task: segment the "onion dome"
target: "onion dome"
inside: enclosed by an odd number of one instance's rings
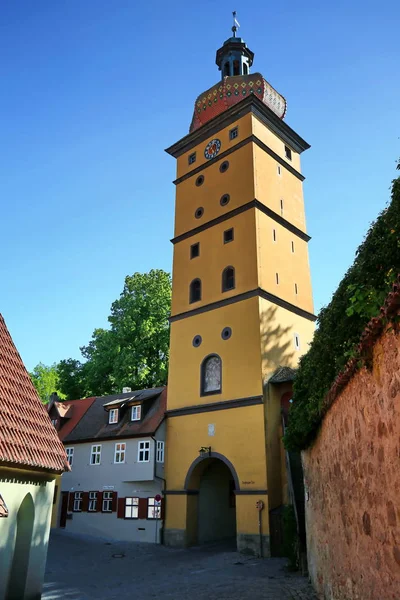
[[[203,93],[196,99],[190,132],[194,131],[229,108],[252,94],[256,96],[282,120],[286,113],[286,100],[263,77],[260,73],[250,74],[250,69],[253,63],[254,54],[247,46],[243,39],[235,36],[239,25],[234,12],[233,14],[233,37],[227,38],[222,47],[217,50],[216,57],[216,63],[221,73],[221,81]]]

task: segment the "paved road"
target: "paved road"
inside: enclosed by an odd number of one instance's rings
[[[111,542],[80,536],[74,536],[67,532],[58,530],[51,535],[44,589],[42,600],[125,600],[129,599],[142,600],[154,599],[187,600],[193,598],[197,600],[316,600],[306,579],[284,571],[285,561],[280,559],[261,560],[243,556],[225,547],[218,546],[183,550],[170,549],[159,545]]]

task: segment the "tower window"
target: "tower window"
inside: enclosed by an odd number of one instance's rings
[[[277,230],[273,229],[273,240],[275,243],[277,238],[276,234],[276,231]]]
[[[230,199],[230,198],[229,194],[225,194],[221,197],[220,201],[220,205],[222,206],[226,206],[229,203]]]
[[[222,363],[221,359],[218,355],[214,354],[206,357],[201,364],[201,395],[217,394],[221,392],[222,368]]]
[[[285,155],[287,159],[292,160],[292,153],[291,149],[287,146],[285,146]]]
[[[188,158],[188,164],[190,165],[196,162],[196,152],[193,152],[195,153],[190,154]]]
[[[201,186],[204,182],[204,175],[199,175],[196,180],[196,186]]]
[[[229,339],[231,337],[232,333],[232,331],[230,327],[226,327],[222,330],[221,335],[222,339],[225,340]]]
[[[223,161],[219,169],[221,173],[223,173],[227,171],[229,167],[229,162],[227,161]]]
[[[276,273],[276,283],[279,284],[279,275],[280,274]]]
[[[243,74],[246,75],[248,74],[248,67],[247,63],[243,63]]]
[[[234,60],[233,63],[233,75],[236,76],[240,74],[240,65],[239,60]]]
[[[195,218],[198,219],[202,217],[204,213],[204,208],[202,207],[200,207],[196,209],[195,214]]]
[[[190,246],[190,258],[192,259],[199,256],[200,254],[200,244],[198,243],[196,243]]]
[[[295,285],[295,293],[297,296],[298,292],[298,288],[297,283],[293,284]]]
[[[192,345],[195,347],[199,347],[201,345],[202,341],[202,337],[199,335],[195,335],[192,341]]]
[[[233,290],[235,287],[235,269],[231,266],[224,268],[224,270],[222,276],[222,292]]]
[[[279,165],[277,165],[277,171],[278,175],[281,175],[281,166]]]
[[[291,242],[292,253],[294,253],[295,252],[294,241]]]
[[[232,140],[236,139],[238,136],[238,128],[237,126],[235,127],[229,131],[229,139]]]
[[[224,66],[224,75],[225,77],[230,75],[230,63],[227,61]]]
[[[280,201],[280,208],[281,216],[283,216],[284,210],[284,202],[282,198]]]
[[[189,301],[191,303],[197,302],[201,300],[201,281],[200,279],[196,279],[191,282],[190,286]]]
[[[224,232],[224,236],[223,234],[224,240],[224,244],[231,242],[234,240],[234,230],[235,229],[231,228],[225,231]]]
[[[294,336],[294,345],[296,350],[300,350],[300,339],[299,334],[295,333]]]

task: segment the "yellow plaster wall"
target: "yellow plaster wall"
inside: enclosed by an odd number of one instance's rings
[[[178,243],[174,245],[172,299],[172,315],[177,314],[256,288],[258,284],[257,279],[257,259],[255,229],[256,219],[255,208],[245,212]],[[223,270],[231,264],[235,269],[235,289],[221,294],[222,274]],[[191,281],[196,278],[200,278],[202,282],[202,298],[200,302],[189,304],[189,286]],[[224,245],[223,236],[224,231],[234,227],[234,240]],[[200,243],[200,256],[190,260],[190,246],[196,243]]]
[[[55,498],[53,498],[53,502],[51,520],[51,528],[55,528],[58,527],[58,517],[60,508],[61,488],[61,475],[57,475],[55,479]]]
[[[293,148],[282,140],[254,115],[251,116],[252,121],[251,126],[253,134],[257,137],[272,150],[282,158],[286,163],[290,165],[299,172],[301,172],[300,155],[292,149]],[[285,145],[288,145],[292,152],[292,160],[290,160],[286,157],[285,150]]]
[[[278,163],[263,150],[254,144],[252,144],[253,148],[254,160],[255,198],[283,217],[301,230],[305,232],[306,228],[302,187],[302,182],[285,168],[281,165],[281,175],[278,174]],[[281,211],[280,200],[283,199],[283,214]]]
[[[257,229],[259,287],[309,312],[313,313],[313,306],[311,280],[307,242],[295,235],[266,215],[257,210],[256,219]],[[273,235],[274,229],[276,234],[276,242]],[[294,252],[292,252],[292,241],[294,245]],[[276,278],[276,273],[278,273],[278,284]],[[295,289],[297,283],[297,296]]]
[[[259,302],[260,314],[261,338],[262,370],[264,378],[271,376],[278,366],[283,365],[296,368],[301,355],[307,352],[315,330],[315,323],[286,309],[260,298]],[[300,350],[295,350],[294,335],[296,332],[300,338]]]
[[[252,122],[251,115],[249,113],[223,129],[213,136],[197,145],[182,155],[177,160],[177,178],[179,178],[196,168],[208,162],[208,161],[204,156],[204,149],[211,140],[216,138],[221,141],[221,148],[219,154],[220,154],[230,149],[251,135],[252,131]],[[238,127],[238,136],[233,140],[229,140],[229,131],[235,127]],[[188,161],[189,156],[196,151],[196,162],[190,165],[189,166]]]
[[[256,297],[207,312],[187,317],[171,324],[170,348],[170,363],[168,385],[168,410],[204,403],[209,403],[238,398],[261,395],[262,391],[260,340],[260,328],[258,298]],[[200,366],[203,359],[211,353],[216,353],[222,358],[222,393],[200,397]],[[223,328],[228,326],[232,328],[232,336],[227,340],[222,340],[221,335]],[[191,343],[195,335],[202,336],[202,344],[196,348]]]
[[[253,144],[249,143],[235,151],[226,158],[231,166],[222,174],[219,169],[221,164],[225,159],[218,160],[200,172],[204,177],[204,183],[200,186],[196,186],[196,180],[199,174],[190,177],[177,185],[176,192],[175,219],[175,236],[182,234],[253,200],[255,196],[253,170]],[[230,194],[230,202],[225,206],[220,206],[220,198],[225,194]],[[200,218],[195,218],[195,210],[200,207],[204,207],[204,215]]]
[[[255,495],[236,495],[237,534],[259,534],[258,511],[256,507],[256,502],[261,499],[265,505],[261,515],[261,533],[264,535],[269,535],[269,512],[270,508],[269,501],[269,495],[259,494]]]

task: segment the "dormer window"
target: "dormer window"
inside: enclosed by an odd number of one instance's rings
[[[131,421],[139,421],[141,418],[141,405],[136,405],[131,407]]]
[[[118,409],[111,409],[109,412],[109,424],[114,424],[118,423]]]

